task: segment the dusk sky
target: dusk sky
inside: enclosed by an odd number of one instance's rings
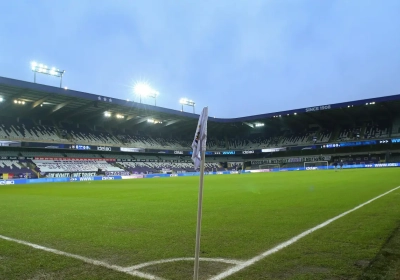
[[[67,70],[64,77],[64,85],[71,89],[117,98],[139,101],[133,94],[133,86],[136,81],[146,81],[161,93],[156,104],[162,107],[180,110],[179,99],[184,96],[196,101],[197,113],[204,106],[209,106],[210,115],[221,118],[245,116],[388,95],[400,94],[400,0],[263,0],[220,0],[208,1],[158,0],[123,1],[83,0],[58,1],[42,0],[0,1],[0,76],[29,81],[34,81],[29,62],[35,61]],[[36,78],[39,83],[58,86],[58,79],[41,75]],[[153,104],[153,100],[148,99],[145,103]]]

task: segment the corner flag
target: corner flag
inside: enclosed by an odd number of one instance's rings
[[[199,264],[200,244],[201,228],[202,210],[203,188],[204,176],[205,156],[207,136],[208,107],[204,107],[200,115],[196,131],[192,145],[193,150],[192,157],[194,164],[195,169],[198,169],[200,166],[200,178],[198,200],[198,209],[197,218],[196,237],[195,258],[194,267],[194,275],[193,279],[198,280],[199,274]]]
[[[207,132],[208,108],[208,107],[204,107],[201,114],[200,115],[197,128],[196,131],[192,145],[193,152],[192,155],[192,159],[194,163],[195,169],[199,169],[201,162],[201,152],[205,152],[206,148]]]

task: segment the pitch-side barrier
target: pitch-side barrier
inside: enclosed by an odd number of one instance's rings
[[[125,176],[99,176],[77,177],[46,178],[30,179],[12,179],[0,180],[0,186],[4,185],[31,184],[45,183],[62,182],[72,182],[95,181],[102,181],[119,180],[132,179],[155,178],[178,177],[199,176],[200,172],[186,172],[188,173],[165,174],[137,174]],[[266,169],[248,170],[241,171],[242,174],[270,172],[299,171],[308,171],[319,170],[336,169],[332,166],[316,166],[314,167],[310,167],[280,168]],[[396,167],[400,167],[400,163],[382,163],[378,164],[367,164],[345,165],[344,164],[343,169],[366,168],[379,168]],[[238,171],[221,171],[217,172],[206,172],[205,175],[215,175],[238,174]]]

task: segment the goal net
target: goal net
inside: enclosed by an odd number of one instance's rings
[[[328,161],[315,161],[311,162],[304,162],[304,169],[307,170],[313,170],[328,169],[329,164]]]
[[[263,169],[280,169],[280,165],[278,164],[262,164],[258,166],[260,167],[258,168]]]

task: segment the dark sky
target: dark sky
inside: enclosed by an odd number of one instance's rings
[[[146,81],[161,94],[157,101],[159,106],[180,110],[178,101],[182,96],[195,100],[198,113],[201,107],[208,105],[212,117],[237,117],[394,94],[400,94],[400,0],[308,0],[220,0],[216,1],[164,0],[155,1],[149,0],[122,1],[84,0],[57,1],[43,0],[19,0],[15,1],[0,1],[0,76],[33,81],[30,62],[35,61],[66,70],[64,85],[71,89],[124,99],[139,101],[133,94],[132,86],[138,81]],[[37,82],[57,86],[57,79],[40,75]],[[144,100],[151,104],[154,100]]]

